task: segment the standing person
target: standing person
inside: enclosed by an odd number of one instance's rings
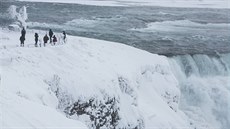
[[[38,43],[37,45],[38,41],[38,36],[39,38],[38,33],[35,33],[35,47],[38,47]]]
[[[22,32],[21,30],[21,34],[25,39],[26,32],[25,28],[23,26]]]
[[[39,40],[39,45],[41,48],[42,44],[42,39],[39,38],[38,42]]]
[[[43,38],[44,44],[44,48],[46,44],[48,42],[49,38],[47,35],[47,33]]]
[[[57,43],[57,39],[55,35],[53,37],[53,44],[55,45]]]
[[[67,32],[63,31],[63,40],[65,44],[66,42],[66,33]]]
[[[20,37],[20,43],[21,41],[20,45],[21,47],[25,47],[24,46],[25,37],[23,36]]]
[[[53,32],[50,28],[49,31],[50,43],[53,41],[51,40],[53,35]]]

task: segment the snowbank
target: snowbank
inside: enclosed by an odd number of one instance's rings
[[[72,3],[89,5],[106,6],[155,6],[172,7],[189,7],[208,8],[230,8],[230,1],[228,0],[118,0],[120,1],[116,0],[21,0],[19,1],[23,1],[42,2],[48,2],[67,3]]]
[[[100,107],[105,111],[109,104],[119,119],[113,125],[119,128],[125,127],[128,128],[173,128],[184,127],[189,128],[187,117],[178,109],[178,105],[180,94],[177,81],[170,69],[168,60],[166,57],[153,54],[124,45],[110,42],[92,39],[68,36],[68,44],[37,48],[33,47],[33,35],[35,31],[28,31],[26,37],[25,48],[18,47],[18,42],[19,33],[5,30],[0,30],[0,48],[1,52],[0,54],[1,80],[1,87],[4,92],[1,95],[1,103],[3,107],[1,115],[3,119],[3,128],[14,127],[32,128],[47,127],[72,127],[80,128],[84,127],[81,123],[77,122],[79,120],[86,123],[89,127],[93,127],[88,115],[95,115],[94,112],[98,113],[102,110],[96,108]],[[80,106],[86,106],[87,103],[97,105],[95,108],[89,107],[81,112],[75,107]],[[71,118],[76,120],[76,122],[67,118],[61,113],[63,111]],[[38,32],[40,37],[44,36],[44,32]],[[87,114],[79,114],[83,112],[89,112]],[[105,125],[102,127],[108,127],[112,125]]]
[[[8,94],[8,92],[4,92],[6,93],[1,94],[0,98],[1,106],[1,110],[2,114],[0,114],[2,119],[1,122],[1,126],[0,124],[1,129],[16,129],[20,128],[35,129],[33,128],[40,129],[48,128],[53,129],[67,129],[65,128],[72,129],[87,129],[87,127],[81,122],[74,120],[69,119],[67,118],[62,114],[53,108],[43,105],[27,100],[28,98],[19,92],[17,93],[19,94]]]

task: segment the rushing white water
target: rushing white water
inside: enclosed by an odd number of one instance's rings
[[[169,59],[170,64],[173,71],[176,77],[179,82],[181,93],[181,99],[180,103],[179,108],[184,111],[186,115],[190,118],[191,124],[193,126],[197,129],[205,128],[209,129],[216,128],[227,129],[230,125],[230,101],[229,103],[230,97],[230,65],[230,54],[224,54],[214,57],[203,55],[190,55],[176,56]]]

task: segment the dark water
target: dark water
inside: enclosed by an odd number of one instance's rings
[[[42,3],[17,2],[13,1],[5,1],[1,0],[0,8],[1,14],[4,14],[10,5],[16,5],[19,7],[25,5],[27,6],[28,20],[28,24],[29,28],[46,30],[50,28],[59,32],[63,30],[66,30],[68,34],[106,40],[118,42],[126,44],[149,51],[149,52],[161,54],[171,56],[169,55],[192,54],[205,54],[226,53],[230,53],[230,10],[224,9],[197,9],[175,8],[153,7],[108,7],[92,6],[73,4]],[[0,16],[0,26],[6,26],[11,22],[1,15]]]

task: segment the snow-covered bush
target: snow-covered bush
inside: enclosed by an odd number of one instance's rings
[[[61,79],[58,75],[54,74],[52,79],[48,81],[47,80],[43,81],[50,86],[49,91],[53,92],[56,96],[57,97],[59,102],[58,107],[58,109],[63,110],[66,114],[66,115],[71,117],[72,116],[76,115],[78,116],[83,115],[87,115],[90,121],[89,125],[91,129],[92,128],[98,129],[102,127],[111,128],[116,128],[117,125],[120,118],[119,115],[119,107],[117,106],[118,100],[114,97],[109,97],[108,95],[104,95],[106,100],[102,101],[95,97],[88,100],[79,99],[75,102],[73,102],[71,95],[66,92],[61,86]]]
[[[18,14],[17,11],[17,6],[13,5],[12,5],[8,8],[7,13],[8,11],[8,18],[11,19],[15,19],[16,20]]]
[[[178,87],[175,87],[178,85],[175,80],[175,78],[173,78],[169,75],[172,74],[167,71],[169,71],[167,67],[163,67],[159,65],[155,65],[157,66],[147,66],[143,67],[141,71],[141,75],[139,79],[138,83],[143,83],[146,85],[147,83],[150,87],[154,87],[154,89],[159,92],[157,92],[167,104],[170,108],[176,112],[177,112],[179,103],[180,96],[180,92]],[[172,84],[171,86],[167,83],[161,82],[162,81],[155,78],[158,77],[161,76],[165,78],[168,82],[172,82]],[[157,84],[161,84],[162,86],[157,85]]]
[[[132,104],[136,106],[137,106],[137,101],[136,103],[137,97],[136,92],[134,90],[130,85],[128,79],[125,78],[121,76],[119,76],[118,79],[119,86],[121,91],[123,92],[121,93],[124,93],[132,97],[133,101],[133,103]]]
[[[58,100],[58,109],[62,110],[65,109],[65,108],[73,103],[72,101],[73,101],[72,97],[60,86],[61,84],[60,85],[61,78],[57,75],[56,74],[52,76],[54,77],[49,81],[45,80],[44,82],[50,86],[49,89],[49,91],[53,92],[56,96]]]
[[[89,127],[94,129],[107,128],[115,129],[120,119],[119,114],[119,107],[117,106],[118,100],[115,98],[108,98],[103,102],[104,101],[99,101],[95,98],[92,98],[87,101],[83,101],[79,100],[69,107],[66,108],[65,113],[66,113],[70,116],[77,115],[87,115],[91,121],[89,125]]]
[[[89,128],[98,129],[102,128],[115,129],[122,128],[127,129],[125,128],[134,129],[143,129],[144,127],[144,122],[142,118],[140,117],[135,118],[136,120],[130,123],[129,122],[124,124],[124,120],[122,119],[126,116],[121,116],[122,112],[120,109],[121,105],[120,102],[121,101],[119,96],[115,97],[112,95],[107,94],[103,89],[99,98],[98,94],[92,97],[83,96],[85,97],[80,97],[77,99],[72,98],[71,94],[66,91],[63,87],[63,84],[61,83],[61,79],[58,75],[54,74],[52,78],[48,80],[44,80],[45,83],[49,85],[49,89],[48,90],[53,93],[54,93],[58,100],[58,106],[57,108],[62,111],[69,117],[73,119],[78,119],[85,122],[88,126]],[[118,80],[118,84],[122,93],[127,96],[127,95],[131,97],[134,102],[133,106],[135,107],[137,106],[136,101],[136,97],[137,97],[135,92],[130,85],[128,79],[125,78],[119,75]]]
[[[177,95],[170,94],[170,93],[166,91],[165,94],[162,95],[162,96],[167,103],[170,108],[176,112],[178,109],[179,100],[179,96]]]
[[[17,7],[18,6],[12,5],[8,8],[7,13],[8,19],[9,19],[11,24],[9,25],[9,29],[13,30],[17,30],[18,26],[19,27],[23,28],[22,27],[26,28],[27,27],[26,22],[26,21],[28,18],[28,16],[26,6],[22,6],[19,10],[20,11],[17,11]]]

